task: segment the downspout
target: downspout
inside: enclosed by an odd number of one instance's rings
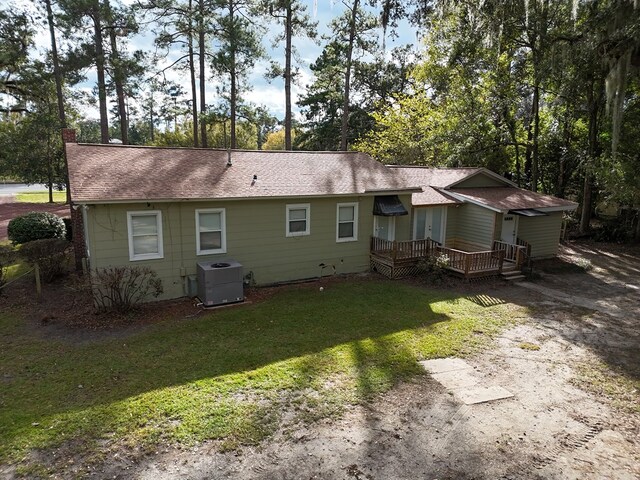
[[[87,212],[89,208],[88,205],[83,205],[79,208],[81,208],[83,224],[84,236],[85,250],[87,262],[88,263],[87,267],[89,267],[90,257],[89,239],[88,220],[88,216]]]

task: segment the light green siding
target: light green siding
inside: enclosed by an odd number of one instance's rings
[[[555,256],[557,254],[560,237],[562,221],[562,212],[552,212],[548,216],[530,217],[520,217],[518,228],[518,237],[526,241],[531,244],[531,252],[532,258],[546,258]]]
[[[396,241],[406,241],[412,239],[412,216],[413,215],[409,214],[396,217],[396,226],[395,237]],[[407,212],[412,212],[411,201],[411,196],[399,196],[400,199]]]
[[[449,248],[454,248],[454,245],[457,233],[458,213],[461,206],[447,206],[446,220],[445,229],[445,240],[444,245]]]
[[[487,250],[492,247],[494,236],[496,214],[491,210],[467,203],[456,207],[449,207],[447,216],[446,235],[446,240],[445,245],[450,248],[454,248],[469,251]]]
[[[458,184],[456,184],[454,188],[467,188],[486,187],[507,186],[506,180],[502,181],[484,173],[480,173],[465,180]]]
[[[252,272],[256,284],[267,284],[316,277],[321,273],[320,263],[335,267],[336,274],[368,271],[370,238],[373,231],[373,197],[330,198],[279,200],[243,200],[223,202],[182,202],[166,203],[90,205],[87,212],[89,246],[91,254],[90,263],[92,269],[120,265],[138,265],[154,269],[163,281],[164,293],[163,298],[176,298],[184,295],[185,275],[196,275],[196,262],[232,258],[243,264],[245,274]],[[129,261],[127,229],[127,211],[160,210],[162,214],[164,245],[164,258],[155,260]],[[195,210],[205,208],[226,208],[227,253],[213,255],[196,255],[196,235]],[[359,202],[358,241],[336,242],[336,225],[337,203]],[[286,237],[286,204],[310,203],[310,236]],[[397,219],[396,234],[398,240],[408,239],[410,234],[410,220],[408,215]],[[400,196],[405,207],[410,208],[410,195]],[[323,274],[330,274],[334,268],[324,268]]]

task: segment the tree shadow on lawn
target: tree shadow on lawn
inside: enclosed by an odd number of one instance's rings
[[[393,382],[421,371],[415,359],[421,355],[446,356],[458,351],[474,333],[467,317],[464,325],[452,325],[450,313],[472,316],[477,306],[446,292],[435,292],[387,281],[363,281],[332,285],[321,292],[315,289],[286,290],[261,304],[215,312],[202,318],[161,324],[129,337],[82,345],[71,345],[17,334],[14,317],[0,316],[0,330],[4,345],[0,355],[4,385],[0,397],[1,443],[9,446],[5,453],[26,448],[51,446],[82,435],[89,441],[113,435],[122,437],[136,430],[153,437],[146,428],[163,435],[159,424],[176,420],[172,438],[194,440],[225,437],[232,429],[247,429],[245,441],[262,434],[251,429],[269,428],[251,422],[268,411],[256,400],[263,396],[273,399],[277,392],[329,388],[324,383],[345,377],[348,385],[354,368],[356,388],[335,389],[335,394],[347,401],[365,398],[390,387]],[[453,337],[441,345],[435,340],[442,332]]]

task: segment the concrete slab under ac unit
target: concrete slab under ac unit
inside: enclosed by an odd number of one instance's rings
[[[468,405],[489,402],[513,397],[514,395],[504,388],[497,386],[490,387],[481,387],[462,389],[455,391],[455,395],[464,403]]]
[[[444,358],[422,361],[418,362],[431,374],[437,374],[459,370],[472,369],[472,368],[468,363],[461,359],[451,357],[453,358]]]

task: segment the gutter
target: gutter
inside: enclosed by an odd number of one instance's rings
[[[341,198],[365,196],[374,196],[380,194],[409,194],[421,192],[422,188],[412,188],[403,189],[373,190],[367,190],[363,192],[356,192],[341,194],[296,195],[280,196],[233,197],[186,198],[167,198],[155,199],[151,198],[139,199],[121,199],[115,200],[111,199],[91,200],[74,200],[74,204],[83,205],[112,204],[165,203],[182,202],[206,202],[266,200],[287,200],[307,198]]]

